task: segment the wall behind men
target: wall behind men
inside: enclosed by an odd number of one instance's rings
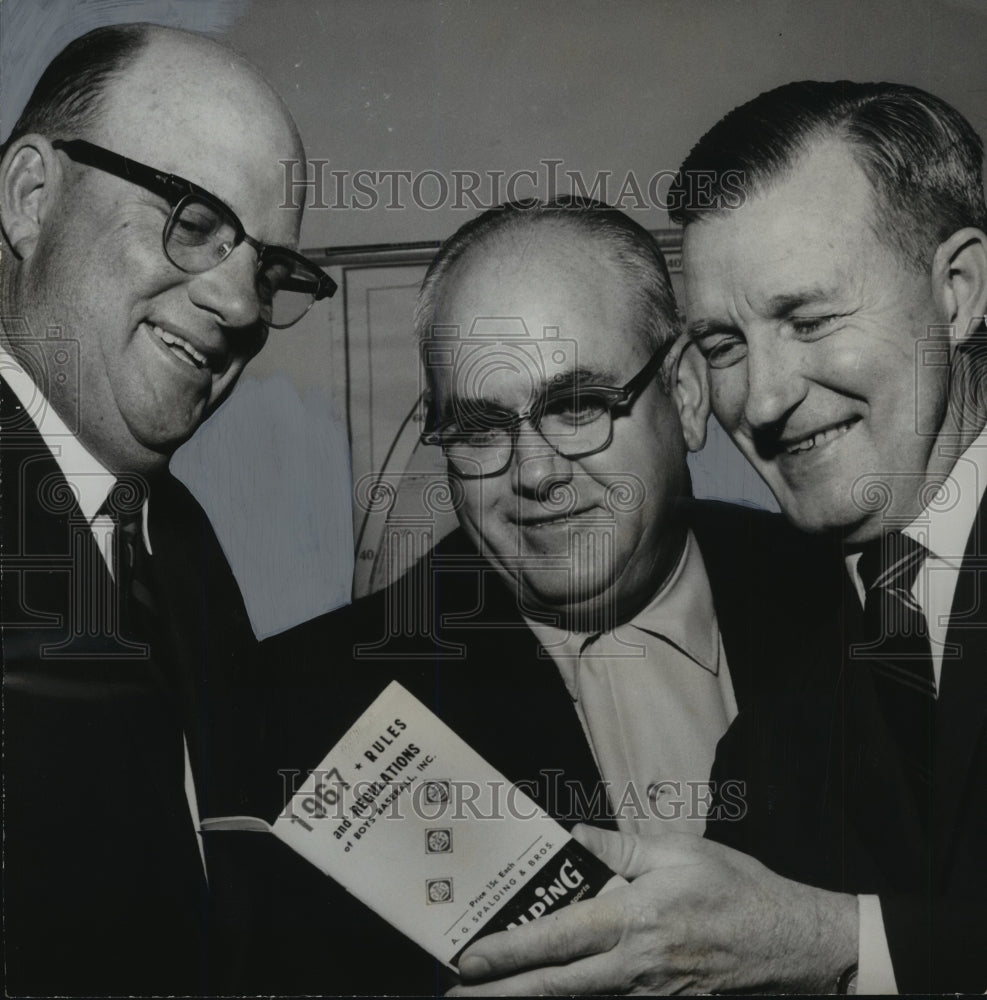
[[[668,225],[661,197],[671,173],[700,134],[730,108],[767,88],[798,78],[886,79],[920,86],[950,101],[987,136],[986,3],[981,0],[682,0],[539,0],[88,0],[5,0],[0,9],[0,120],[5,135],[43,65],[66,41],[99,22],[144,19],[210,32],[237,47],[267,74],[295,114],[322,187],[311,189],[301,244],[311,248],[442,239],[481,208],[511,195],[544,197],[571,189],[570,172],[651,229]],[[176,457],[173,466],[207,505],[247,595],[257,631],[271,632],[346,600],[352,568],[344,404],[339,387],[341,301],[317,306],[300,326],[272,340],[230,401]],[[242,433],[270,413],[279,418],[266,434]],[[415,362],[409,329],[408,371]]]
[[[951,102],[987,136],[987,67],[982,44],[987,34],[987,2],[980,0],[624,0],[617,4],[591,0],[343,0],[338,2],[271,0],[253,4],[228,32],[227,39],[262,67],[289,103],[305,138],[310,165],[293,177],[314,180],[302,233],[305,247],[328,247],[443,239],[475,213],[512,195],[546,197],[572,189],[570,175],[653,230],[669,225],[663,199],[671,175],[696,140],[728,109],[764,90],[796,78],[889,80],[921,86]],[[254,364],[254,375],[287,370],[300,387],[336,386],[344,352],[325,342],[342,329],[341,300],[319,310],[292,338],[286,355],[265,354]],[[765,489],[714,422],[706,452],[692,468],[698,493],[772,503]],[[407,355],[409,375],[415,364],[409,317]]]
[[[764,89],[799,78],[885,79],[922,86],[949,101],[987,132],[987,61],[983,56],[987,6],[980,0],[627,0],[616,4],[593,0],[266,0],[254,3],[232,26],[227,38],[264,69],[295,112],[311,158],[329,160],[331,170],[435,171],[450,179],[454,171],[534,170],[539,180],[518,179],[518,194],[546,194],[544,159],[562,161],[557,171],[576,170],[588,181],[610,171],[612,198],[629,173],[642,185],[660,170],[673,171],[698,137],[727,110]],[[471,213],[447,202],[430,211],[405,198],[402,209],[386,208],[387,183],[376,208],[310,211],[303,238],[308,245],[386,242],[445,238]],[[639,208],[629,193],[624,207],[649,229],[668,225],[662,208]],[[421,184],[425,201],[435,202],[441,193],[435,181]]]
[[[952,103],[987,135],[987,63],[982,50],[987,31],[987,2],[976,0],[625,0],[618,4],[589,0],[267,0],[253,3],[225,36],[261,67],[285,97],[299,121],[310,161],[325,161],[320,206],[307,210],[302,243],[310,247],[444,239],[476,211],[465,195],[456,206],[454,173],[475,173],[481,182],[475,197],[485,206],[497,187],[491,173],[501,171],[500,194],[514,175],[517,196],[548,196],[553,173],[560,193],[568,190],[567,170],[578,174],[588,188],[607,177],[609,197],[648,228],[669,224],[660,199],[648,195],[650,179],[676,168],[696,140],[727,110],[766,89],[796,79],[890,80],[924,87]],[[293,360],[269,356],[254,368],[284,364],[302,383],[321,378],[320,367],[304,343]],[[359,171],[410,171],[413,180],[384,176],[367,195],[352,188]],[[313,314],[305,330],[324,330],[328,309]],[[448,179],[448,197],[439,185],[428,170]]]

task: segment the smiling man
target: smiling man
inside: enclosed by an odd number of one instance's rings
[[[731,169],[746,173],[746,202],[733,212],[684,209],[687,301],[692,336],[709,361],[713,409],[734,440],[773,490],[786,516],[803,530],[839,536],[845,547],[849,599],[838,618],[820,620],[821,672],[833,678],[825,698],[786,711],[768,706],[741,720],[722,749],[721,765],[751,784],[751,809],[743,824],[716,827],[714,834],[795,878],[859,894],[861,987],[865,992],[987,989],[987,967],[977,947],[987,936],[982,908],[987,837],[982,791],[987,774],[987,690],[980,591],[987,456],[983,394],[987,262],[981,140],[954,108],[925,92],[902,85],[797,83],[763,95],[727,116],[697,145],[682,170]]]
[[[508,935],[479,942],[463,958],[464,994],[775,991],[788,992],[982,992],[986,987],[984,898],[987,894],[987,680],[983,598],[987,433],[983,391],[987,264],[981,140],[954,108],[914,87],[843,82],[792,84],[762,95],[727,115],[694,147],[670,192],[685,230],[683,249],[689,333],[708,361],[713,411],[776,495],[784,513],[797,527],[843,544],[842,607],[818,608],[803,651],[791,657],[790,691],[744,707],[718,748],[713,781],[744,781],[747,809],[741,818],[712,817],[705,841],[635,838],[586,830],[579,837],[633,883]],[[795,591],[817,582],[817,571],[806,565],[787,581]]]
[[[209,722],[253,639],[237,586],[202,510],[167,471],[168,459],[228,394],[273,327],[287,325],[330,288],[327,278],[295,253],[301,209],[282,206],[281,159],[302,156],[297,130],[282,103],[259,74],[233,52],[201,37],[146,25],[101,28],[73,42],[50,64],[3,148],[0,164],[0,342],[3,538],[5,969],[8,990],[26,994],[199,993],[213,987],[222,964],[207,882],[211,860],[198,843],[194,817],[226,775],[211,745]]]
[[[682,558],[686,527],[678,502],[691,493],[684,456],[704,444],[707,402],[704,380],[692,351],[680,362],[674,392],[662,391],[665,360],[675,346],[677,327],[671,290],[649,238],[600,206],[583,208],[583,217],[598,222],[598,236],[575,207],[544,210],[510,207],[483,218],[453,239],[423,285],[417,321],[432,405],[426,442],[442,447],[463,500],[458,512],[464,533],[516,588],[520,607],[558,616],[559,625],[587,632],[631,619],[654,595]]]
[[[950,340],[946,329],[957,320],[943,296],[952,290],[931,285],[931,252],[938,252],[937,278],[950,279],[949,271],[978,253],[979,242],[961,231],[940,251],[931,250],[921,272],[881,229],[873,188],[854,148],[841,137],[819,135],[784,177],[773,182],[769,196],[751,199],[741,210],[689,226],[684,242],[692,263],[687,268],[690,332],[710,364],[715,411],[744,453],[769,484],[787,516],[807,532],[840,530],[848,543],[875,537],[889,522],[907,523],[922,509],[925,488],[943,481],[957,457],[948,449],[937,447],[937,430],[952,446],[963,446],[981,429],[956,419],[962,412],[948,406],[949,364],[929,362],[928,348],[938,348],[945,356],[973,331],[966,315]],[[887,488],[873,502],[868,502],[867,488],[879,485]]]
[[[421,439],[445,454],[449,492],[460,526],[391,587],[263,644],[291,701],[276,714],[319,718],[319,725],[268,728],[276,745],[266,755],[281,767],[312,767],[323,757],[331,733],[341,733],[394,676],[421,698],[481,754],[561,821],[591,820],[629,831],[667,834],[698,842],[708,816],[708,776],[717,742],[740,705],[784,686],[790,659],[798,645],[806,595],[779,584],[800,566],[818,565],[815,548],[766,511],[692,501],[686,455],[703,444],[707,411],[706,374],[697,350],[682,340],[669,278],[660,249],[650,234],[617,210],[585,200],[512,204],[486,212],[460,229],[440,249],[420,290],[416,320],[429,404]],[[291,885],[292,909],[311,914],[311,927],[333,915],[332,936],[344,954],[374,933],[372,918],[326,881],[310,905],[313,886]],[[430,992],[435,972],[392,936],[386,950],[401,961],[355,969],[353,980],[334,984],[341,992]],[[409,524],[407,545],[424,529]],[[292,988],[310,992],[312,981],[298,981]],[[771,615],[772,629],[751,629]]]

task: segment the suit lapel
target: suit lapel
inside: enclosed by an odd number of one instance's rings
[[[940,862],[946,864],[956,815],[971,778],[970,772],[975,750],[987,724],[987,613],[984,606],[987,583],[987,503],[982,502],[969,539],[955,594],[947,636],[947,644],[957,644],[961,650],[960,658],[943,660],[937,717],[936,770],[936,812],[939,840],[937,855]]]
[[[116,598],[115,586],[73,492],[46,444],[9,389],[0,385],[3,442],[0,457],[3,520],[5,779],[8,844],[13,842],[33,904],[44,907],[45,892],[54,887],[67,899],[52,920],[73,922],[76,911],[91,905],[95,914],[91,922],[80,916],[76,929],[82,941],[90,927],[139,927],[149,911],[162,927],[173,921],[168,940],[187,942],[198,933],[186,918],[199,919],[202,874],[183,790],[180,726],[148,674],[147,651],[117,637],[109,611]],[[67,767],[82,776],[61,791],[60,805],[71,819],[71,847],[62,837],[68,827],[45,824],[31,804]],[[100,947],[93,945],[91,961],[99,965]]]
[[[833,815],[839,817],[847,884],[864,891],[910,890],[923,882],[927,839],[918,808],[902,768],[897,744],[887,726],[874,683],[869,661],[852,655],[849,648],[864,634],[863,609],[848,576],[845,590],[842,634],[846,637],[846,655],[836,691],[835,710],[833,714],[830,798]]]
[[[778,515],[752,508],[712,501],[691,501],[685,505],[686,516],[699,544],[708,577],[734,691],[740,710],[756,699],[814,690],[832,691],[833,663],[841,662],[842,633],[837,629],[820,630],[819,622],[836,623],[840,610],[840,593],[845,580],[840,549],[828,541],[798,533]]]
[[[0,487],[3,510],[3,553],[6,596],[4,649],[21,650],[31,658],[67,660],[71,658],[121,660],[141,655],[142,649],[114,634],[116,593],[113,580],[73,490],[40,433],[9,388],[0,381],[0,420],[2,424],[2,447],[0,457]]]

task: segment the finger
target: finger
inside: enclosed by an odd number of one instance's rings
[[[613,895],[624,890],[616,890],[593,900],[573,904],[558,912],[517,928],[483,937],[469,948],[459,963],[460,976],[466,981],[483,980],[513,975],[521,971],[566,963],[579,958],[609,951],[620,939],[621,927],[612,904]]]
[[[595,955],[566,965],[538,968],[508,977],[470,985],[459,985],[448,992],[446,996],[474,997],[487,996],[592,995],[609,995],[633,992],[633,982],[625,968],[612,952],[604,955]]]

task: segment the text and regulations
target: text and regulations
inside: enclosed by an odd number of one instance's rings
[[[528,922],[557,908],[625,883],[579,844],[517,786],[511,784],[400,684],[392,682],[302,783],[273,825],[247,816],[204,819],[202,829],[268,830],[452,969],[458,956],[477,936]]]

